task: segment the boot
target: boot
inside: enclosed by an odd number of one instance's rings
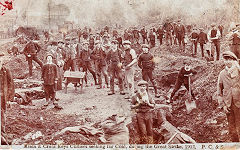
[[[116,93],[113,91],[111,91],[107,94],[110,95],[114,95]]]
[[[122,89],[120,92],[121,95],[125,95],[125,93]]]
[[[102,85],[100,83],[99,86],[98,85],[97,89],[102,89]]]

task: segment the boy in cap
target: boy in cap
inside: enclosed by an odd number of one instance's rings
[[[114,40],[110,43],[112,43],[112,46],[110,51],[108,52],[106,60],[109,62],[110,76],[110,93],[109,91],[108,95],[112,95],[115,94],[114,87],[114,80],[116,76],[118,79],[119,86],[120,90],[120,94],[123,95],[125,94],[123,90],[123,80],[122,75],[123,77],[122,68],[122,63],[121,52],[119,48],[118,50],[118,41]]]
[[[44,66],[43,64],[42,70],[43,88],[45,93],[46,103],[44,106],[46,107],[47,106],[52,102],[55,106],[55,108],[59,109],[63,109],[55,102],[56,91],[55,90],[55,86],[57,83],[58,78],[57,77],[57,67],[53,62],[53,55],[49,53],[46,57],[47,61],[47,62]],[[49,102],[49,98],[51,98],[51,99]]]
[[[138,65],[142,70],[142,76],[143,80],[148,81],[148,78],[152,83],[154,88],[155,96],[156,97],[158,98],[159,96],[157,92],[157,89],[155,81],[154,83],[153,71],[155,67],[155,62],[153,60],[153,56],[149,51],[149,46],[147,44],[143,44],[142,47],[143,53],[141,54],[140,55],[138,59]]]
[[[217,87],[217,91],[219,98],[219,102],[220,102],[224,105],[223,109],[227,116],[228,123],[229,129],[229,133],[233,142],[239,142],[240,140],[240,89],[240,68],[237,59],[236,55],[230,51],[224,51],[222,55],[224,59],[224,62],[226,67],[220,73],[218,78]]]
[[[0,56],[0,89],[1,111],[1,144],[7,144],[7,141],[4,142],[3,139],[5,139],[4,133],[5,135],[5,131],[6,115],[5,117],[7,106],[6,108],[7,101],[12,101],[14,97],[15,93],[14,84],[13,78],[11,73],[10,70],[3,65],[3,60],[4,56]]]
[[[91,55],[91,58],[96,61],[95,62],[96,70],[98,78],[98,83],[99,87],[96,89],[101,89],[102,87],[102,79],[101,74],[103,74],[105,79],[105,82],[107,86],[108,89],[109,87],[107,71],[106,57],[106,53],[99,40],[98,40],[96,41],[95,42],[96,45]]]
[[[182,67],[178,74],[178,75],[175,85],[174,89],[171,94],[170,101],[171,102],[173,101],[173,97],[177,91],[181,88],[182,85],[186,86],[185,87],[188,91],[191,90],[191,94],[194,100],[195,99],[196,99],[193,93],[193,90],[191,89],[189,89],[189,76],[194,75],[197,73],[196,71],[191,68],[190,62],[185,61],[184,63],[184,67]]]
[[[86,40],[83,44],[83,49],[80,53],[79,58],[80,62],[81,60],[80,64],[82,65],[83,69],[83,71],[87,73],[87,70],[89,70],[89,71],[92,75],[94,79],[95,83],[96,86],[97,84],[96,74],[95,72],[92,65],[91,54],[89,50],[88,44],[89,45],[87,41]],[[87,76],[86,74],[85,79],[86,84],[88,87],[87,82]]]
[[[211,57],[214,57],[214,46],[216,50],[216,60],[219,60],[220,54],[220,40],[221,34],[219,30],[217,29],[215,24],[213,24],[215,23],[211,24],[212,29],[208,32],[208,39],[211,44]]]
[[[155,104],[154,100],[151,97],[148,91],[148,84],[146,81],[142,80],[138,82],[138,88],[137,92],[132,98],[132,102],[133,106],[130,107],[133,109],[137,109],[137,122],[141,137],[141,141],[140,144],[153,144],[153,118],[152,111],[150,111],[154,108]]]
[[[125,78],[127,83],[127,87],[129,95],[126,97],[124,98],[129,99],[130,99],[130,98],[134,93],[134,77],[135,69],[135,65],[137,62],[137,56],[135,50],[131,48],[131,42],[127,40],[123,42],[124,50],[125,50],[123,54],[123,58],[125,73]]]

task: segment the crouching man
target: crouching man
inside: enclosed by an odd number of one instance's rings
[[[170,103],[174,102],[173,101],[173,97],[177,91],[181,88],[182,85],[186,86],[185,87],[188,91],[191,90],[191,94],[193,99],[196,100],[195,95],[194,97],[193,90],[191,89],[189,89],[189,78],[191,75],[195,75],[197,72],[191,68],[190,62],[184,62],[184,67],[182,67],[178,74],[177,80],[176,81],[175,86],[172,93],[171,92]]]
[[[154,100],[153,100],[148,92],[148,84],[146,81],[142,80],[138,82],[138,89],[136,95],[135,94],[132,98],[132,102],[133,106],[130,107],[133,109],[137,109],[137,122],[138,126],[141,136],[141,143],[139,144],[153,144],[153,124],[152,111],[150,111],[154,108],[155,104]]]
[[[53,56],[50,54],[48,54],[46,58],[47,59],[47,63],[42,67],[42,72],[43,86],[45,94],[46,102],[47,103],[43,106],[46,107],[51,103],[53,103],[55,107],[55,108],[59,109],[63,109],[55,102],[56,91],[55,90],[55,86],[57,83],[57,66],[52,62]],[[49,98],[51,98],[51,101],[49,101]]]
[[[240,85],[240,68],[238,62],[237,56],[233,53],[230,51],[226,51],[222,53],[224,60],[224,62],[226,67],[220,73],[218,78],[217,87],[218,95],[220,99],[219,101],[223,103],[223,107],[225,114],[226,112],[228,123],[229,129],[229,133],[233,142],[239,142],[240,136]]]

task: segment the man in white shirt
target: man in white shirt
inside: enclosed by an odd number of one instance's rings
[[[208,32],[208,39],[211,44],[211,57],[214,57],[214,46],[216,50],[216,60],[219,60],[220,54],[220,40],[221,34],[219,30],[217,29],[215,24],[213,24],[215,23],[211,24],[212,29]]]

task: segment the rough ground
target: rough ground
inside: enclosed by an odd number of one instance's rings
[[[6,131],[10,141],[17,139],[19,144],[25,143],[32,144],[57,144],[59,141],[65,144],[88,144],[101,143],[97,136],[88,136],[77,133],[67,132],[60,136],[54,136],[55,133],[67,127],[74,126],[98,123],[115,114],[126,116],[130,116],[131,112],[129,108],[130,103],[118,94],[111,96],[107,96],[108,89],[97,90],[95,86],[84,87],[83,92],[75,91],[72,85],[69,85],[68,94],[66,94],[62,91],[57,92],[57,97],[60,98],[59,105],[63,106],[63,110],[58,111],[51,106],[44,110],[40,109],[44,102],[44,99],[35,100],[31,101],[34,103],[25,106],[12,103],[7,113],[7,127]],[[176,94],[175,101],[173,105],[173,115],[171,123],[181,131],[189,135],[198,142],[225,142],[229,141],[229,137],[227,135],[227,126],[226,117],[222,110],[218,109],[216,98],[213,96],[216,89],[217,76],[222,68],[222,62],[208,62],[204,59],[200,58],[200,53],[197,58],[191,57],[189,47],[187,48],[185,53],[179,51],[177,47],[170,49],[165,45],[151,49],[153,50],[150,51],[160,58],[155,71],[157,78],[159,91],[162,96],[161,99],[164,101],[175,81],[177,72],[183,65],[183,60],[185,59],[192,62],[193,67],[199,72],[193,79],[193,87],[195,95],[198,97],[197,104],[198,109],[189,115],[187,115],[184,103],[187,94],[184,89],[177,93]],[[7,64],[13,73],[14,78],[22,79],[26,78],[28,73],[27,64],[23,55],[19,55],[18,57],[8,56],[9,63]],[[33,140],[19,139],[24,136],[33,131],[41,131],[43,136]],[[37,67],[34,71],[34,79],[39,80],[39,74],[40,69],[35,65]],[[0,50],[7,49],[5,43]],[[141,75],[135,78],[140,79]],[[222,46],[223,50],[227,47]]]

